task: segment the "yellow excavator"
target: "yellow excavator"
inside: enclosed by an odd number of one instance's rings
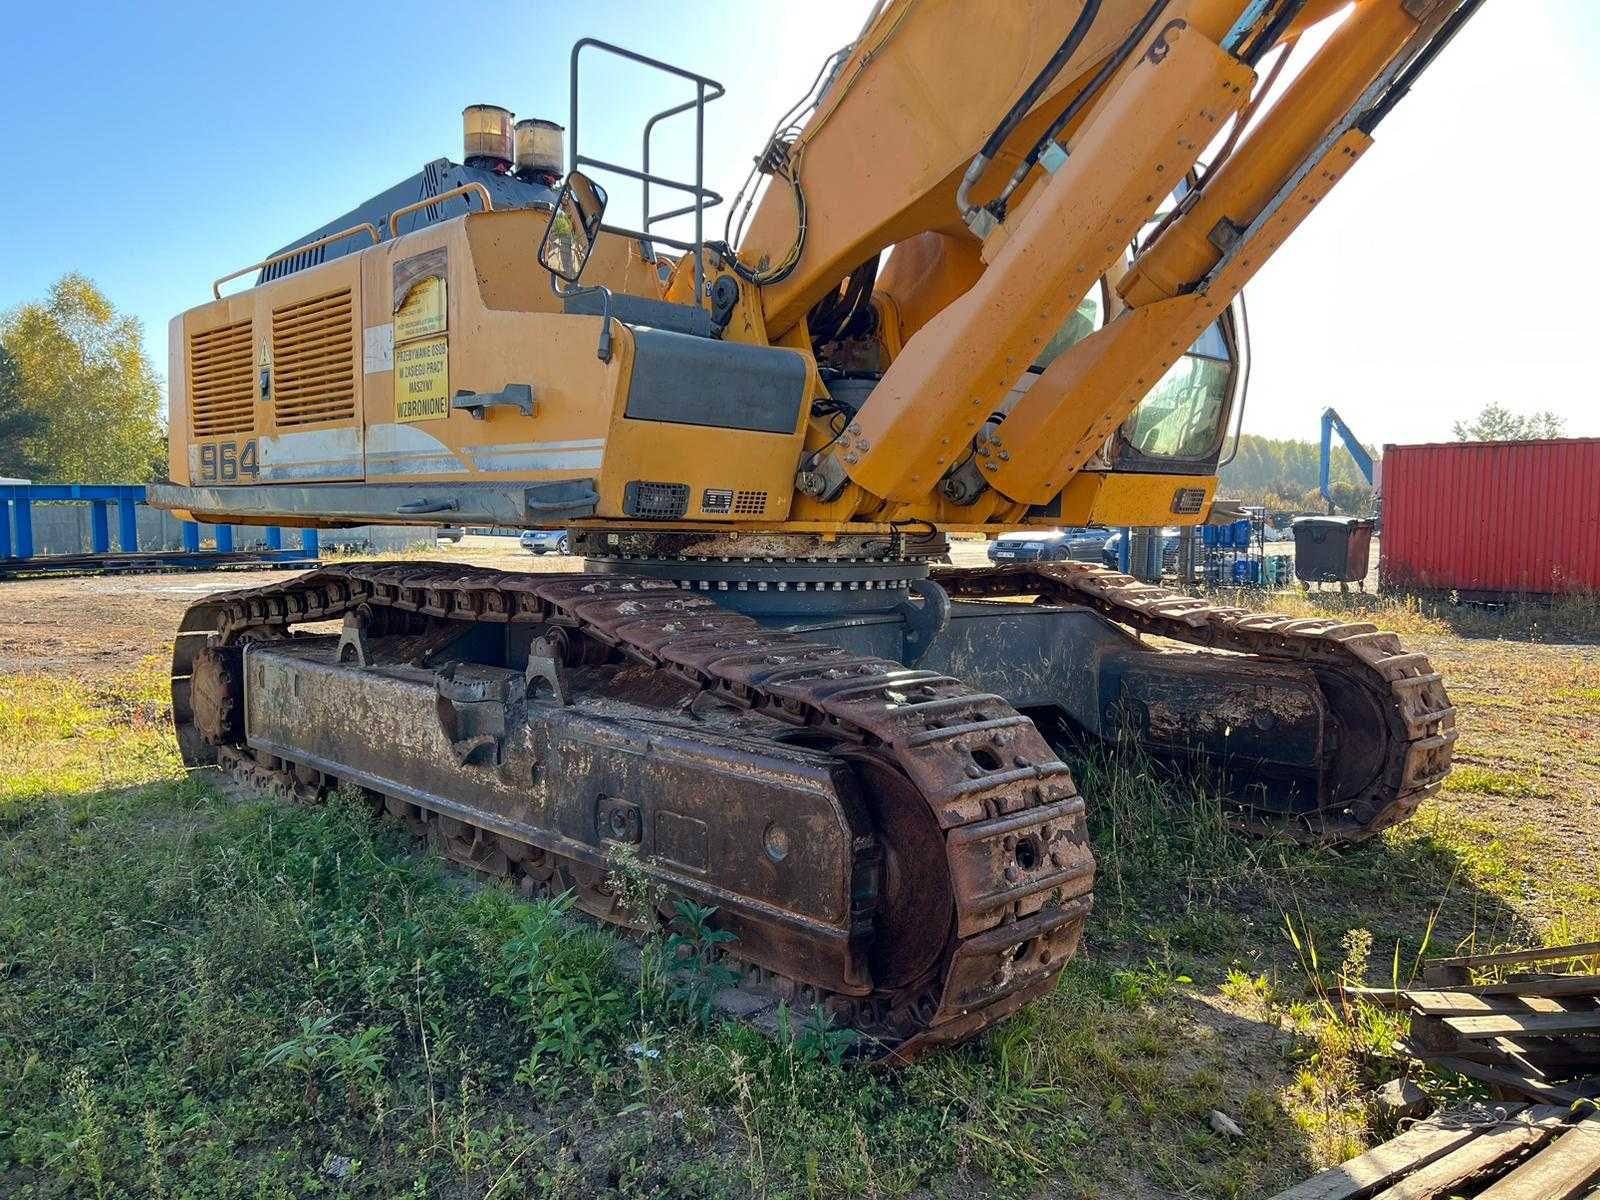
[[[1049,989],[1089,916],[1094,868],[1081,796],[1056,750],[1066,738],[1136,738],[1146,753],[1206,777],[1242,827],[1312,839],[1353,842],[1405,817],[1449,772],[1454,713],[1430,663],[1372,625],[1246,613],[1085,564],[1016,562],[965,571],[942,566],[948,532],[1201,524],[1211,515],[1219,457],[1241,412],[1249,358],[1240,289],[1372,145],[1374,130],[1479,5],[1470,0],[885,0],[774,130],[740,194],[726,203],[703,179],[705,108],[724,92],[714,79],[590,38],[573,48],[567,128],[483,104],[466,109],[464,162],[442,159],[250,268],[170,325],[171,479],[149,489],[153,502],[199,520],[335,528],[376,523],[564,529],[581,572],[512,572],[417,561],[344,564],[196,603],[177,634],[171,693],[184,759],[284,794],[353,787],[462,861],[621,924],[637,923],[607,882],[619,850],[666,896],[712,905],[753,1000],[814,1002],[895,1062],[965,1040]],[[601,161],[580,140],[580,76],[602,59],[674,80],[685,100],[645,119],[638,161]],[[695,178],[667,177],[651,147],[663,128],[693,125]],[[616,225],[601,178],[638,190],[640,223]],[[708,236],[707,214],[722,204],[723,237]]]

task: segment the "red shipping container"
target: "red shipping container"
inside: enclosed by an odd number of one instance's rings
[[[1500,598],[1524,595],[1600,592],[1600,439],[1562,439],[1538,441],[1384,446],[1381,475],[1380,579],[1386,589],[1457,592],[1468,598]]]

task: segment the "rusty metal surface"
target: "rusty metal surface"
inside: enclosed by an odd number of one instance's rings
[[[898,1062],[964,1040],[1048,989],[1078,942],[1092,901],[1093,859],[1087,841],[1083,805],[1068,771],[1033,725],[997,696],[975,693],[953,678],[774,631],[665,581],[623,576],[527,575],[425,563],[357,564],[321,570],[281,584],[211,598],[187,621],[175,660],[174,694],[186,758],[204,764],[218,753],[194,728],[191,693],[198,636],[222,646],[299,623],[331,620],[356,611],[395,610],[462,622],[563,629],[584,643],[606,646],[617,661],[676,678],[702,700],[790,733],[800,745],[827,749],[858,783],[871,831],[859,831],[841,870],[852,879],[873,872],[869,911],[856,912],[873,976],[862,994],[822,990],[827,1006]],[[614,920],[623,918],[597,878],[605,831],[596,826],[592,842],[571,829],[517,830],[466,804],[436,817],[464,860],[515,871],[545,887],[576,886],[589,911]],[[764,947],[791,956],[788,964],[761,953],[767,971],[807,983],[817,948],[798,934],[786,946]],[[401,816],[426,823],[431,808],[422,795],[396,799]],[[222,759],[251,775],[260,769],[228,746]],[[302,770],[340,777],[331,755]],[[637,679],[617,695],[638,698]]]
[[[1342,719],[1333,750],[1338,771],[1330,776],[1313,810],[1288,816],[1270,811],[1256,811],[1250,824],[1324,841],[1358,841],[1408,817],[1426,796],[1438,790],[1449,770],[1456,734],[1454,713],[1440,677],[1423,654],[1408,653],[1397,636],[1371,625],[1320,618],[1295,618],[1216,605],[1099,567],[1074,562],[936,571],[933,577],[954,596],[1038,596],[1051,603],[1083,605],[1136,630],[1198,646],[1304,666],[1314,671]]]

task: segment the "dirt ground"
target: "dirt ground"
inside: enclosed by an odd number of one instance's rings
[[[0,582],[0,674],[39,672],[97,679],[126,673],[145,656],[164,653],[186,608],[198,599],[219,592],[259,586],[292,578],[298,571],[235,569],[216,571],[112,575],[71,578],[39,578]],[[456,544],[440,543],[435,551],[415,556],[506,569],[575,569],[576,560],[533,556],[520,550],[513,538],[471,536]]]

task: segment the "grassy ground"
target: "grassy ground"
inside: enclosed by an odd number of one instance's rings
[[[778,1044],[701,1015],[695,998],[621,966],[615,940],[552,907],[465,881],[350,804],[291,809],[231,796],[182,774],[171,747],[159,652],[131,675],[77,678],[70,670],[0,676],[0,1086],[0,1194],[32,1196],[941,1196],[1260,1197],[1386,1133],[1368,1111],[1371,1087],[1405,1069],[1388,1050],[1396,1030],[1376,1013],[1343,1011],[1325,998],[1336,975],[1408,976],[1420,950],[1597,936],[1595,742],[1583,735],[1600,703],[1600,663],[1587,648],[1462,638],[1418,610],[1411,636],[1458,674],[1465,766],[1417,818],[1370,845],[1339,853],[1235,837],[1207,802],[1127,755],[1097,754],[1074,762],[1090,811],[1101,873],[1088,943],[1053,995],[974,1045],[895,1075],[836,1066],[830,1042],[796,1013],[795,1034]],[[1212,1108],[1241,1124],[1242,1139],[1212,1131]],[[1461,1081],[1426,1079],[1442,1100],[1459,1093]]]

